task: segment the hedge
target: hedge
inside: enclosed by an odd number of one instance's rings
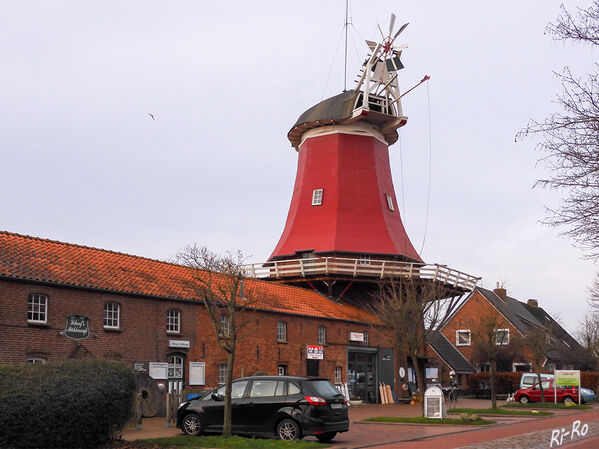
[[[135,389],[135,382],[131,369],[119,362],[95,359],[80,359],[40,364],[26,364],[0,367],[0,448],[90,448],[105,444],[121,430],[130,416]]]
[[[516,392],[520,387],[521,372],[497,372],[495,375],[495,385],[497,394],[508,394]],[[469,392],[478,396],[490,396],[490,391],[489,387],[490,375],[488,372],[470,374],[469,381]],[[582,371],[581,374],[581,382],[583,387],[588,388],[596,392],[599,388],[598,384],[599,378],[599,373]]]

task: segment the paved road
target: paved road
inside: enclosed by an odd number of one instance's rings
[[[563,410],[555,411],[556,415],[548,418],[531,418],[493,417],[498,423],[484,428],[472,426],[444,426],[368,423],[360,422],[364,418],[370,416],[417,416],[420,412],[419,407],[406,405],[377,405],[365,405],[350,409],[350,432],[338,435],[333,441],[333,449],[357,449],[364,448],[387,449],[393,448],[436,449],[452,449],[456,448],[473,449],[538,449],[553,448],[582,449],[599,448],[599,404],[594,404],[594,410]],[[144,429],[124,432],[124,439],[138,439],[178,435],[182,432],[174,427],[166,428],[164,417],[144,420]],[[460,407],[485,408],[490,406],[489,401],[479,400],[462,400]],[[570,434],[573,423],[578,420],[582,421],[577,430],[582,431],[584,424],[588,425],[585,435],[576,435],[572,439]],[[562,427],[564,435],[560,440]],[[554,434],[554,430],[559,430],[559,434]],[[309,436],[306,440],[314,439]]]

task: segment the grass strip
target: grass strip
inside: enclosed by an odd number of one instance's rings
[[[187,436],[174,436],[176,437],[146,439],[136,440],[145,443],[154,444],[164,448],[175,449],[198,449],[202,448],[235,449],[302,449],[325,448],[331,446],[315,441],[285,441],[272,439],[252,438],[246,438],[238,436],[234,436],[227,438],[220,436],[201,436],[197,437]]]
[[[548,409],[592,409],[592,407],[584,404],[580,405],[576,404],[568,406],[562,403],[544,402],[546,403],[538,402],[530,403],[526,404],[522,404],[518,402],[502,405],[501,407],[510,408],[535,409],[541,408]]]
[[[403,423],[414,423],[431,424],[454,425],[483,425],[494,424],[495,421],[480,419],[473,421],[466,421],[461,419],[451,418],[446,418],[440,419],[421,417],[396,417],[382,416],[380,417],[374,417],[363,419],[363,421],[376,422]]]
[[[513,410],[502,408],[454,408],[446,410],[449,413],[468,413],[492,415],[505,415],[536,416],[542,416],[553,415],[552,412],[532,410]]]

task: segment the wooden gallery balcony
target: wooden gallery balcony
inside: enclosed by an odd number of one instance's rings
[[[449,268],[445,265],[410,262],[403,262],[388,260],[375,260],[355,258],[325,257],[307,258],[275,261],[246,265],[246,276],[255,278],[290,283],[299,281],[333,279],[349,279],[374,282],[384,279],[412,278],[419,281],[430,281],[444,285],[448,289],[463,293],[473,290],[480,278]]]

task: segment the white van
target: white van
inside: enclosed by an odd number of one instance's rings
[[[533,386],[534,384],[538,383],[538,378],[536,373],[530,372],[523,372],[520,381],[520,389],[528,388]],[[542,381],[551,380],[555,378],[554,374],[547,374],[541,373],[541,377]]]

